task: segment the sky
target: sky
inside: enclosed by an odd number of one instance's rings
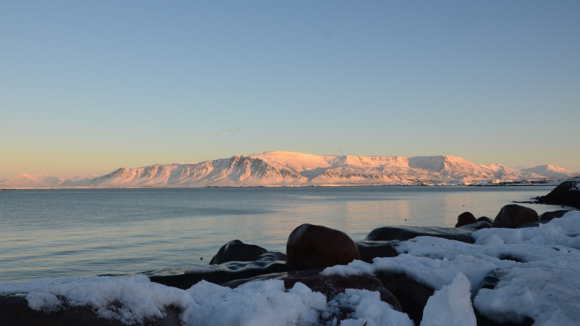
[[[197,162],[265,151],[280,150],[323,155],[370,155],[393,156],[443,155],[459,156],[478,164],[498,163],[520,169],[548,163],[574,171],[580,170],[580,1],[199,1],[22,1],[0,1],[0,179],[23,174],[105,174],[121,167],[139,167],[158,163]]]

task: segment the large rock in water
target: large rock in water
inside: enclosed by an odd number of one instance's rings
[[[559,185],[549,193],[547,195],[536,198],[537,202],[543,204],[562,205],[571,206],[580,209],[580,178],[576,178],[564,182]]]
[[[517,228],[521,225],[528,223],[536,222],[539,220],[538,215],[536,211],[530,208],[514,204],[510,204],[503,207],[498,214],[495,219],[493,225],[494,228]]]
[[[474,215],[470,212],[464,212],[458,216],[458,220],[455,226],[455,227],[459,227],[470,224],[477,223],[477,220]]]
[[[351,238],[343,232],[322,226],[307,224],[302,224],[292,231],[288,239],[287,248],[288,263],[300,270],[329,267],[336,265],[345,265],[356,259],[361,259],[357,246]]]
[[[383,285],[381,281],[373,275],[362,274],[362,275],[345,277],[337,275],[324,276],[320,274],[323,269],[311,269],[302,271],[264,275],[248,279],[229,282],[222,285],[232,288],[235,288],[243,284],[254,281],[275,280],[283,280],[286,289],[290,289],[298,282],[302,283],[314,291],[320,292],[326,296],[329,301],[338,294],[345,292],[346,289],[361,289],[380,293],[381,300],[390,304],[396,311],[403,311],[399,302]]]
[[[268,252],[267,250],[263,248],[256,245],[252,245],[246,244],[239,240],[234,240],[227,243],[219,249],[218,253],[214,256],[210,262],[210,265],[215,264],[221,264],[226,262],[235,261],[255,261],[259,256]]]
[[[407,226],[403,227],[383,227],[375,229],[369,233],[365,239],[365,241],[383,241],[394,240],[405,241],[420,236],[426,236],[437,237],[469,243],[474,243],[474,240],[471,236],[473,230],[458,228],[434,227],[420,227]]]

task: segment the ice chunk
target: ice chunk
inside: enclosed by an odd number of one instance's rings
[[[365,274],[374,275],[373,267],[369,264],[365,262],[359,260],[355,260],[347,265],[338,265],[324,269],[319,275],[326,276],[337,275],[345,277],[353,276],[357,276]]]
[[[451,284],[443,287],[430,298],[429,298],[423,314],[423,318],[421,322],[421,326],[477,326],[476,319],[471,301],[470,282],[464,274],[458,272]]]

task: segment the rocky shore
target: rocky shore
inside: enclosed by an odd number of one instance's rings
[[[211,260],[210,265],[181,271],[168,271],[125,277],[74,278],[0,284],[0,325],[347,325],[371,326],[376,325],[462,325],[575,325],[580,318],[580,211],[557,211],[538,215],[533,209],[513,204],[504,206],[493,219],[466,212],[458,216],[456,227],[403,227],[385,226],[371,231],[364,240],[356,242],[343,232],[318,225],[304,224],[296,228],[289,236],[285,253],[271,252],[264,248],[237,240],[226,243]],[[566,186],[569,192],[576,186]]]
[[[536,202],[541,204],[564,205],[574,207],[580,210],[580,178],[574,178],[564,182],[559,185],[547,195],[535,198]]]

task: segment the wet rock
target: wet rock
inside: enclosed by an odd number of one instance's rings
[[[458,220],[455,226],[456,228],[459,227],[470,224],[476,223],[477,221],[474,215],[470,212],[464,212],[458,216]]]
[[[244,280],[237,280],[223,284],[223,286],[227,286],[231,288],[235,288],[243,284],[254,281],[260,281],[276,279],[277,280],[283,280],[286,289],[290,289],[298,282],[303,283],[312,290],[323,293],[329,301],[339,293],[343,293],[347,289],[361,289],[379,292],[382,301],[389,303],[396,311],[403,311],[399,302],[383,285],[380,279],[372,275],[364,275],[345,277],[336,275],[326,276],[319,275],[323,269],[319,269],[315,269],[292,272],[272,274],[260,276]]]
[[[487,222],[491,225],[493,225],[493,220],[485,216],[483,216],[477,219],[478,222]]]
[[[268,262],[277,261],[287,261],[287,255],[283,253],[279,252],[267,252],[257,257],[256,261]]]
[[[469,243],[474,243],[474,241],[470,234],[474,231],[458,228],[434,227],[420,227],[407,226],[403,227],[383,227],[375,229],[368,234],[364,241],[385,241],[392,240],[405,241],[420,236],[426,236],[437,237]]]
[[[425,285],[419,283],[413,280],[404,274],[399,274],[379,272],[376,275],[388,291],[394,295],[400,303],[402,308],[402,311],[408,314],[410,318],[414,321],[415,325],[420,325],[423,316],[423,312],[429,298],[434,294],[435,290]]]
[[[74,326],[82,325],[87,326],[99,326],[103,325],[112,326],[127,326],[120,321],[115,319],[108,319],[98,316],[92,307],[86,306],[70,306],[65,304],[57,311],[47,312],[33,310],[28,306],[28,302],[25,298],[26,294],[10,294],[6,295],[0,295],[0,325],[5,326]],[[164,318],[160,319],[150,319],[145,321],[142,325],[147,326],[180,326],[179,315],[180,312],[175,308],[171,307],[165,307],[166,314]]]
[[[535,222],[532,222],[523,224],[517,227],[518,229],[525,228],[539,227],[539,225],[548,223],[550,221],[539,221]]]
[[[546,212],[541,215],[540,214],[539,220],[542,221],[549,221],[555,218],[560,218],[570,210],[560,210],[556,211]]]
[[[268,252],[267,250],[261,247],[254,245],[245,244],[239,240],[234,240],[227,243],[221,247],[216,255],[210,260],[210,265],[217,264],[221,264],[226,262],[235,261],[255,261],[259,256]]]
[[[530,208],[514,204],[510,204],[503,207],[497,215],[493,224],[493,228],[516,228],[521,225],[526,223],[537,222],[538,220],[538,215],[536,211]]]
[[[287,246],[288,263],[299,270],[303,270],[317,268],[323,268],[338,265],[345,265],[356,259],[360,260],[360,254],[356,245],[352,239],[347,235],[340,231],[322,226],[307,224],[302,224],[292,231],[288,239]]]
[[[460,228],[462,229],[473,230],[477,230],[487,228],[492,228],[492,224],[489,223],[485,221],[481,221],[481,222],[474,223],[461,226]]]
[[[374,258],[381,257],[394,257],[398,256],[395,247],[398,245],[399,241],[366,241],[362,242],[356,242],[357,247],[361,256],[361,260],[368,263],[372,263]]]
[[[174,274],[170,271],[164,272],[152,272],[144,273],[153,282],[182,289],[187,289],[203,280],[220,285],[233,280],[244,279],[265,274],[295,271],[295,268],[283,261],[266,261],[244,262],[235,261],[207,267],[196,268],[184,273]]]
[[[574,207],[580,210],[580,179],[578,178],[571,179],[573,180],[563,182],[546,195],[535,198],[538,203],[546,204],[559,205],[564,205]]]

